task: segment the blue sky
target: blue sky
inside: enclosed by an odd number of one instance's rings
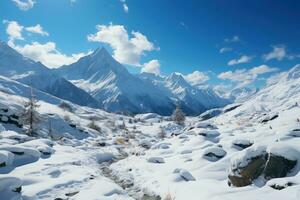
[[[190,82],[216,85],[221,84],[235,86],[249,85],[262,86],[268,77],[292,67],[300,61],[300,22],[300,2],[295,0],[261,0],[245,1],[233,0],[229,1],[221,0],[209,0],[205,1],[191,0],[155,0],[151,1],[131,0],[1,0],[0,5],[0,16],[1,22],[0,39],[7,42],[21,53],[50,67],[57,67],[61,65],[70,63],[100,46],[105,46],[114,56],[117,60],[126,65],[129,70],[135,73],[142,71],[157,73],[165,75],[175,71],[184,74]]]

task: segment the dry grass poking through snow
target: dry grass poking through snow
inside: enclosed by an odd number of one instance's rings
[[[175,196],[174,198],[169,192],[164,198],[163,200],[175,200]]]

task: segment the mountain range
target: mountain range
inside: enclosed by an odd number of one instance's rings
[[[81,58],[76,62],[70,65],[66,65],[56,69],[49,69],[40,62],[36,62],[23,56],[5,43],[0,41],[0,75],[21,83],[29,85],[41,91],[45,92],[62,99],[84,106],[103,109],[110,112],[116,112],[129,114],[153,112],[163,115],[170,115],[177,105],[181,106],[185,113],[191,115],[197,115],[209,109],[224,106],[230,103],[231,101],[218,95],[211,88],[201,89],[193,86],[188,83],[180,73],[174,73],[165,77],[148,73],[136,74],[130,73],[123,65],[118,62],[109,54],[105,48],[98,48],[93,53]]]

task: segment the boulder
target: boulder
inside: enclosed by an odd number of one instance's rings
[[[239,150],[245,149],[253,145],[253,142],[249,141],[250,140],[246,140],[242,139],[244,140],[235,140],[232,142],[233,146]]]
[[[165,163],[164,159],[161,157],[150,157],[149,159],[148,157],[148,162],[153,163]]]
[[[194,181],[197,180],[193,177],[191,173],[184,169],[182,169],[179,171],[179,175],[186,181]]]
[[[222,158],[226,155],[226,153],[222,148],[218,147],[211,147],[207,148],[204,152],[203,157],[204,158],[210,161],[214,162]]]
[[[150,149],[152,145],[150,141],[145,139],[143,141],[142,139],[139,143],[140,146],[146,148],[146,149]]]
[[[229,185],[232,185],[237,187],[241,187],[249,185],[253,182],[252,181],[259,177],[262,173],[264,169],[266,161],[265,155],[260,155],[262,156],[259,156],[251,158],[251,159],[245,167],[240,168],[232,169],[232,173],[228,176],[229,180]]]
[[[292,160],[282,156],[264,152],[258,156],[253,157],[247,160],[246,164],[240,165],[238,164],[231,168],[231,171],[228,177],[229,179],[229,184],[237,187],[241,187],[246,186],[252,184],[254,180],[261,176],[263,176],[265,180],[269,180],[273,178],[279,178],[287,176],[291,171],[297,164],[297,160]]]
[[[297,162],[297,160],[290,160],[284,157],[272,154],[269,154],[268,162],[267,163],[264,171],[265,177],[268,180],[274,178],[279,178],[284,177],[296,166]]]
[[[191,173],[184,169],[179,168],[175,168],[177,169],[174,169],[173,173],[175,174],[179,174],[180,177],[186,181],[194,181],[196,180],[192,175]]]

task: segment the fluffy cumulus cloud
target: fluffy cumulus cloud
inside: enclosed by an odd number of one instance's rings
[[[25,27],[21,25],[16,21],[12,21],[4,20],[3,23],[6,24],[7,24],[6,31],[7,34],[9,38],[9,42],[8,42],[10,45],[14,43],[16,39],[17,40],[24,40],[23,36],[22,34],[24,30],[31,33],[39,34],[43,36],[47,36],[49,35],[48,32],[44,31],[42,26],[40,24],[34,25],[36,26]]]
[[[159,75],[160,73],[160,64],[158,60],[152,60],[148,62],[144,64],[144,65],[141,70],[141,72],[153,73],[154,74]]]
[[[228,63],[228,65],[235,65],[239,64],[246,63],[250,62],[252,59],[252,57],[250,56],[244,55],[239,58],[230,60]]]
[[[234,71],[230,71],[224,72],[219,74],[218,77],[219,78],[223,80],[229,80],[237,83],[244,86],[249,84],[256,80],[258,76],[264,74],[276,71],[279,69],[277,68],[273,68],[266,65],[260,65],[262,66],[255,67],[247,70],[245,69],[239,69]]]
[[[26,11],[32,8],[33,8],[33,7],[36,2],[33,0],[12,0],[12,2],[14,2],[17,7],[21,10]]]
[[[39,24],[35,25],[37,26],[32,26],[24,28],[26,29],[26,31],[33,33],[39,34],[43,36],[49,36],[49,33],[43,30],[42,26]]]
[[[273,50],[267,54],[263,55],[264,60],[268,61],[269,60],[275,59],[280,61],[287,57],[286,49],[285,46],[272,46]]]
[[[3,23],[6,24],[7,24],[6,32],[8,36],[9,40],[9,42],[10,44],[14,42],[16,40],[22,40],[24,39],[22,35],[22,31],[24,27],[17,22],[15,21],[10,21],[4,20]]]
[[[199,71],[195,71],[191,73],[183,76],[185,77],[184,78],[192,85],[200,85],[204,83],[209,80],[209,76],[205,73]]]
[[[123,25],[116,25],[111,24],[107,25],[97,25],[96,27],[98,31],[94,34],[91,34],[87,36],[88,41],[96,42],[100,42],[108,44],[112,47],[113,51],[113,57],[121,63],[136,66],[143,67],[140,63],[141,56],[147,51],[157,50],[152,42],[149,41],[146,36],[139,32],[132,31],[130,36],[127,31]]]
[[[27,27],[21,26],[18,22],[14,21],[4,21],[5,24],[7,24],[6,31],[9,40],[8,43],[10,46],[26,57],[33,59],[34,61],[38,61],[50,68],[56,68],[63,65],[72,63],[77,61],[81,57],[92,52],[73,54],[69,56],[60,52],[56,47],[56,44],[53,42],[49,42],[42,44],[38,42],[32,42],[31,44],[19,45],[17,44],[17,40],[25,40],[22,34],[24,30],[28,32],[39,34],[44,36],[49,35],[46,31],[44,31],[41,25],[37,24],[36,26]]]
[[[38,42],[32,42],[34,43],[23,45],[25,46],[17,45],[13,45],[12,47],[26,57],[33,59],[34,61],[38,61],[42,63],[46,66],[50,68],[56,68],[65,65],[73,63],[80,59],[82,57],[87,55],[91,53],[90,51],[87,53],[83,53],[73,54],[69,56],[60,52],[57,48],[55,43],[53,42],[48,42],[44,44],[42,44]]]

